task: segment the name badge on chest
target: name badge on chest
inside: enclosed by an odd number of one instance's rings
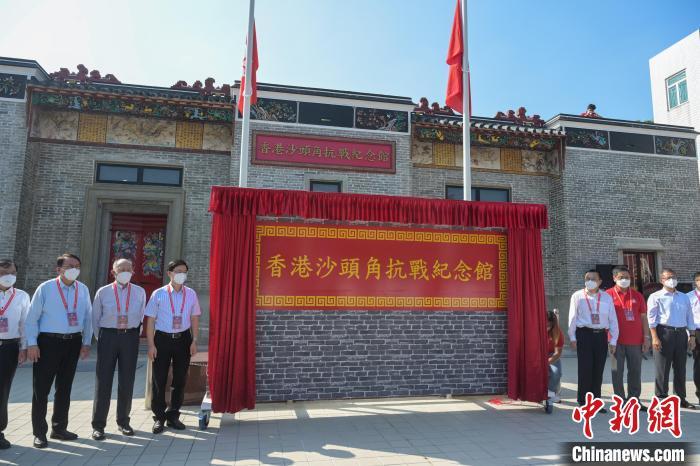
[[[0,317],[0,333],[8,333],[9,331],[9,322],[7,317]]]
[[[635,319],[634,313],[632,309],[626,309],[624,310],[626,321],[634,321]]]
[[[118,315],[117,318],[117,327],[120,329],[126,329],[128,326],[128,316],[126,315]]]
[[[596,313],[592,313],[591,316],[591,321],[593,325],[599,325],[600,323],[600,315]]]
[[[181,315],[179,316],[173,316],[172,320],[172,324],[173,330],[174,330],[178,331],[182,329],[182,317]]]
[[[68,312],[67,315],[68,323],[70,327],[77,327],[78,325],[78,317],[76,312]]]

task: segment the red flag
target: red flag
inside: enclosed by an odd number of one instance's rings
[[[253,67],[251,71],[252,94],[250,99],[250,103],[253,104],[257,102],[257,86],[256,73],[259,66],[257,46],[256,30],[254,24],[253,37]],[[238,104],[238,109],[241,114],[243,114],[244,106],[245,79],[246,67],[246,57],[243,58],[243,74],[241,81]]]
[[[447,87],[446,105],[459,113],[463,113],[463,69],[462,65],[464,50],[461,9],[460,0],[457,1],[446,62],[449,66],[448,82]],[[468,83],[470,91],[470,77],[468,72]],[[470,108],[471,110],[471,91],[470,93]]]

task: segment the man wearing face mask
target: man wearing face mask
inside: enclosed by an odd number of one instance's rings
[[[129,259],[118,259],[113,264],[112,271],[115,281],[99,289],[96,294],[93,304],[93,323],[94,333],[98,340],[98,349],[96,369],[96,380],[92,422],[93,431],[92,438],[96,440],[105,440],[104,430],[109,410],[115,367],[119,367],[118,374],[117,423],[118,429],[123,435],[132,436],[134,432],[130,425],[130,416],[136,367],[139,349],[140,330],[146,303],[146,294],[143,288],[130,282],[133,274],[133,265]]]
[[[584,274],[585,288],[577,291],[572,295],[570,303],[568,335],[571,343],[571,347],[577,351],[578,375],[578,383],[577,400],[579,405],[584,405],[586,398],[586,393],[591,392],[596,398],[600,398],[604,368],[608,352],[614,356],[619,333],[617,319],[612,298],[606,293],[600,292],[599,288],[602,282],[599,272],[595,270],[590,270]],[[608,332],[610,336],[610,341],[608,345]],[[599,412],[606,413],[604,408]]]
[[[646,303],[642,294],[630,287],[631,282],[629,270],[626,266],[620,265],[613,268],[612,273],[616,285],[606,291],[613,299],[619,327],[619,336],[612,366],[612,381],[615,394],[625,400],[629,398],[639,398],[641,393],[641,380],[642,354],[649,350],[650,336],[646,311]],[[627,379],[628,385],[627,396],[625,396],[624,377],[625,363],[627,363],[628,373]],[[646,406],[641,405],[641,411],[647,411]]]
[[[57,258],[57,277],[40,284],[33,296],[25,325],[27,342],[27,359],[34,363],[33,370],[32,424],[34,436],[33,446],[37,448],[46,448],[48,444],[46,437],[48,429],[46,419],[48,396],[55,379],[54,411],[52,418],[52,430],[50,438],[67,441],[77,439],[77,434],[67,431],[71,389],[79,357],[84,360],[89,354],[92,337],[92,307],[88,288],[82,283],[77,281],[80,271],[80,259],[75,255],[66,253]]]
[[[670,370],[673,366],[674,377],[673,382],[674,393],[681,399],[681,407],[691,409],[696,408],[686,400],[685,378],[686,374],[686,362],[688,346],[692,351],[696,345],[694,336],[695,326],[689,297],[677,291],[676,287],[678,282],[674,271],[669,268],[664,268],[661,273],[660,278],[663,288],[649,296],[647,305],[648,311],[648,319],[652,340],[656,373],[655,388],[655,395],[661,399],[668,396]]]
[[[187,427],[179,420],[180,411],[184,398],[184,391],[190,359],[197,351],[196,341],[198,336],[199,317],[201,312],[197,296],[193,289],[183,286],[187,278],[188,266],[184,260],[177,260],[169,263],[167,269],[170,280],[169,284],[154,291],[146,308],[145,315],[149,317],[147,327],[147,334],[149,347],[148,355],[153,364],[152,395],[151,406],[154,416],[153,434],[163,433],[164,425],[182,431]],[[165,394],[168,371],[172,361],[171,406],[166,410]]]
[[[16,265],[12,259],[0,259],[0,449],[10,448],[11,444],[5,438],[3,433],[8,423],[8,402],[11,386],[17,366],[26,360],[26,341],[24,333],[25,321],[30,306],[30,299],[27,293],[14,287],[17,271]]]

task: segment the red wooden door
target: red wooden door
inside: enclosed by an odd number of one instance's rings
[[[167,215],[148,215],[113,213],[111,221],[110,236],[110,254],[109,269],[107,273],[107,281],[112,282],[111,265],[116,260],[122,258],[131,259],[134,269],[132,283],[142,286],[146,290],[147,300],[154,290],[162,286],[164,270],[164,256]]]

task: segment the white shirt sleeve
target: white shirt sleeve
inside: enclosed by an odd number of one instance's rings
[[[610,345],[615,346],[617,345],[617,341],[619,336],[619,329],[617,315],[614,305],[611,299],[608,315],[610,336],[611,336]]]
[[[576,342],[576,324],[577,302],[577,295],[578,294],[574,293],[571,298],[570,303],[569,314],[568,318],[569,324],[568,331],[568,335],[571,342]]]

